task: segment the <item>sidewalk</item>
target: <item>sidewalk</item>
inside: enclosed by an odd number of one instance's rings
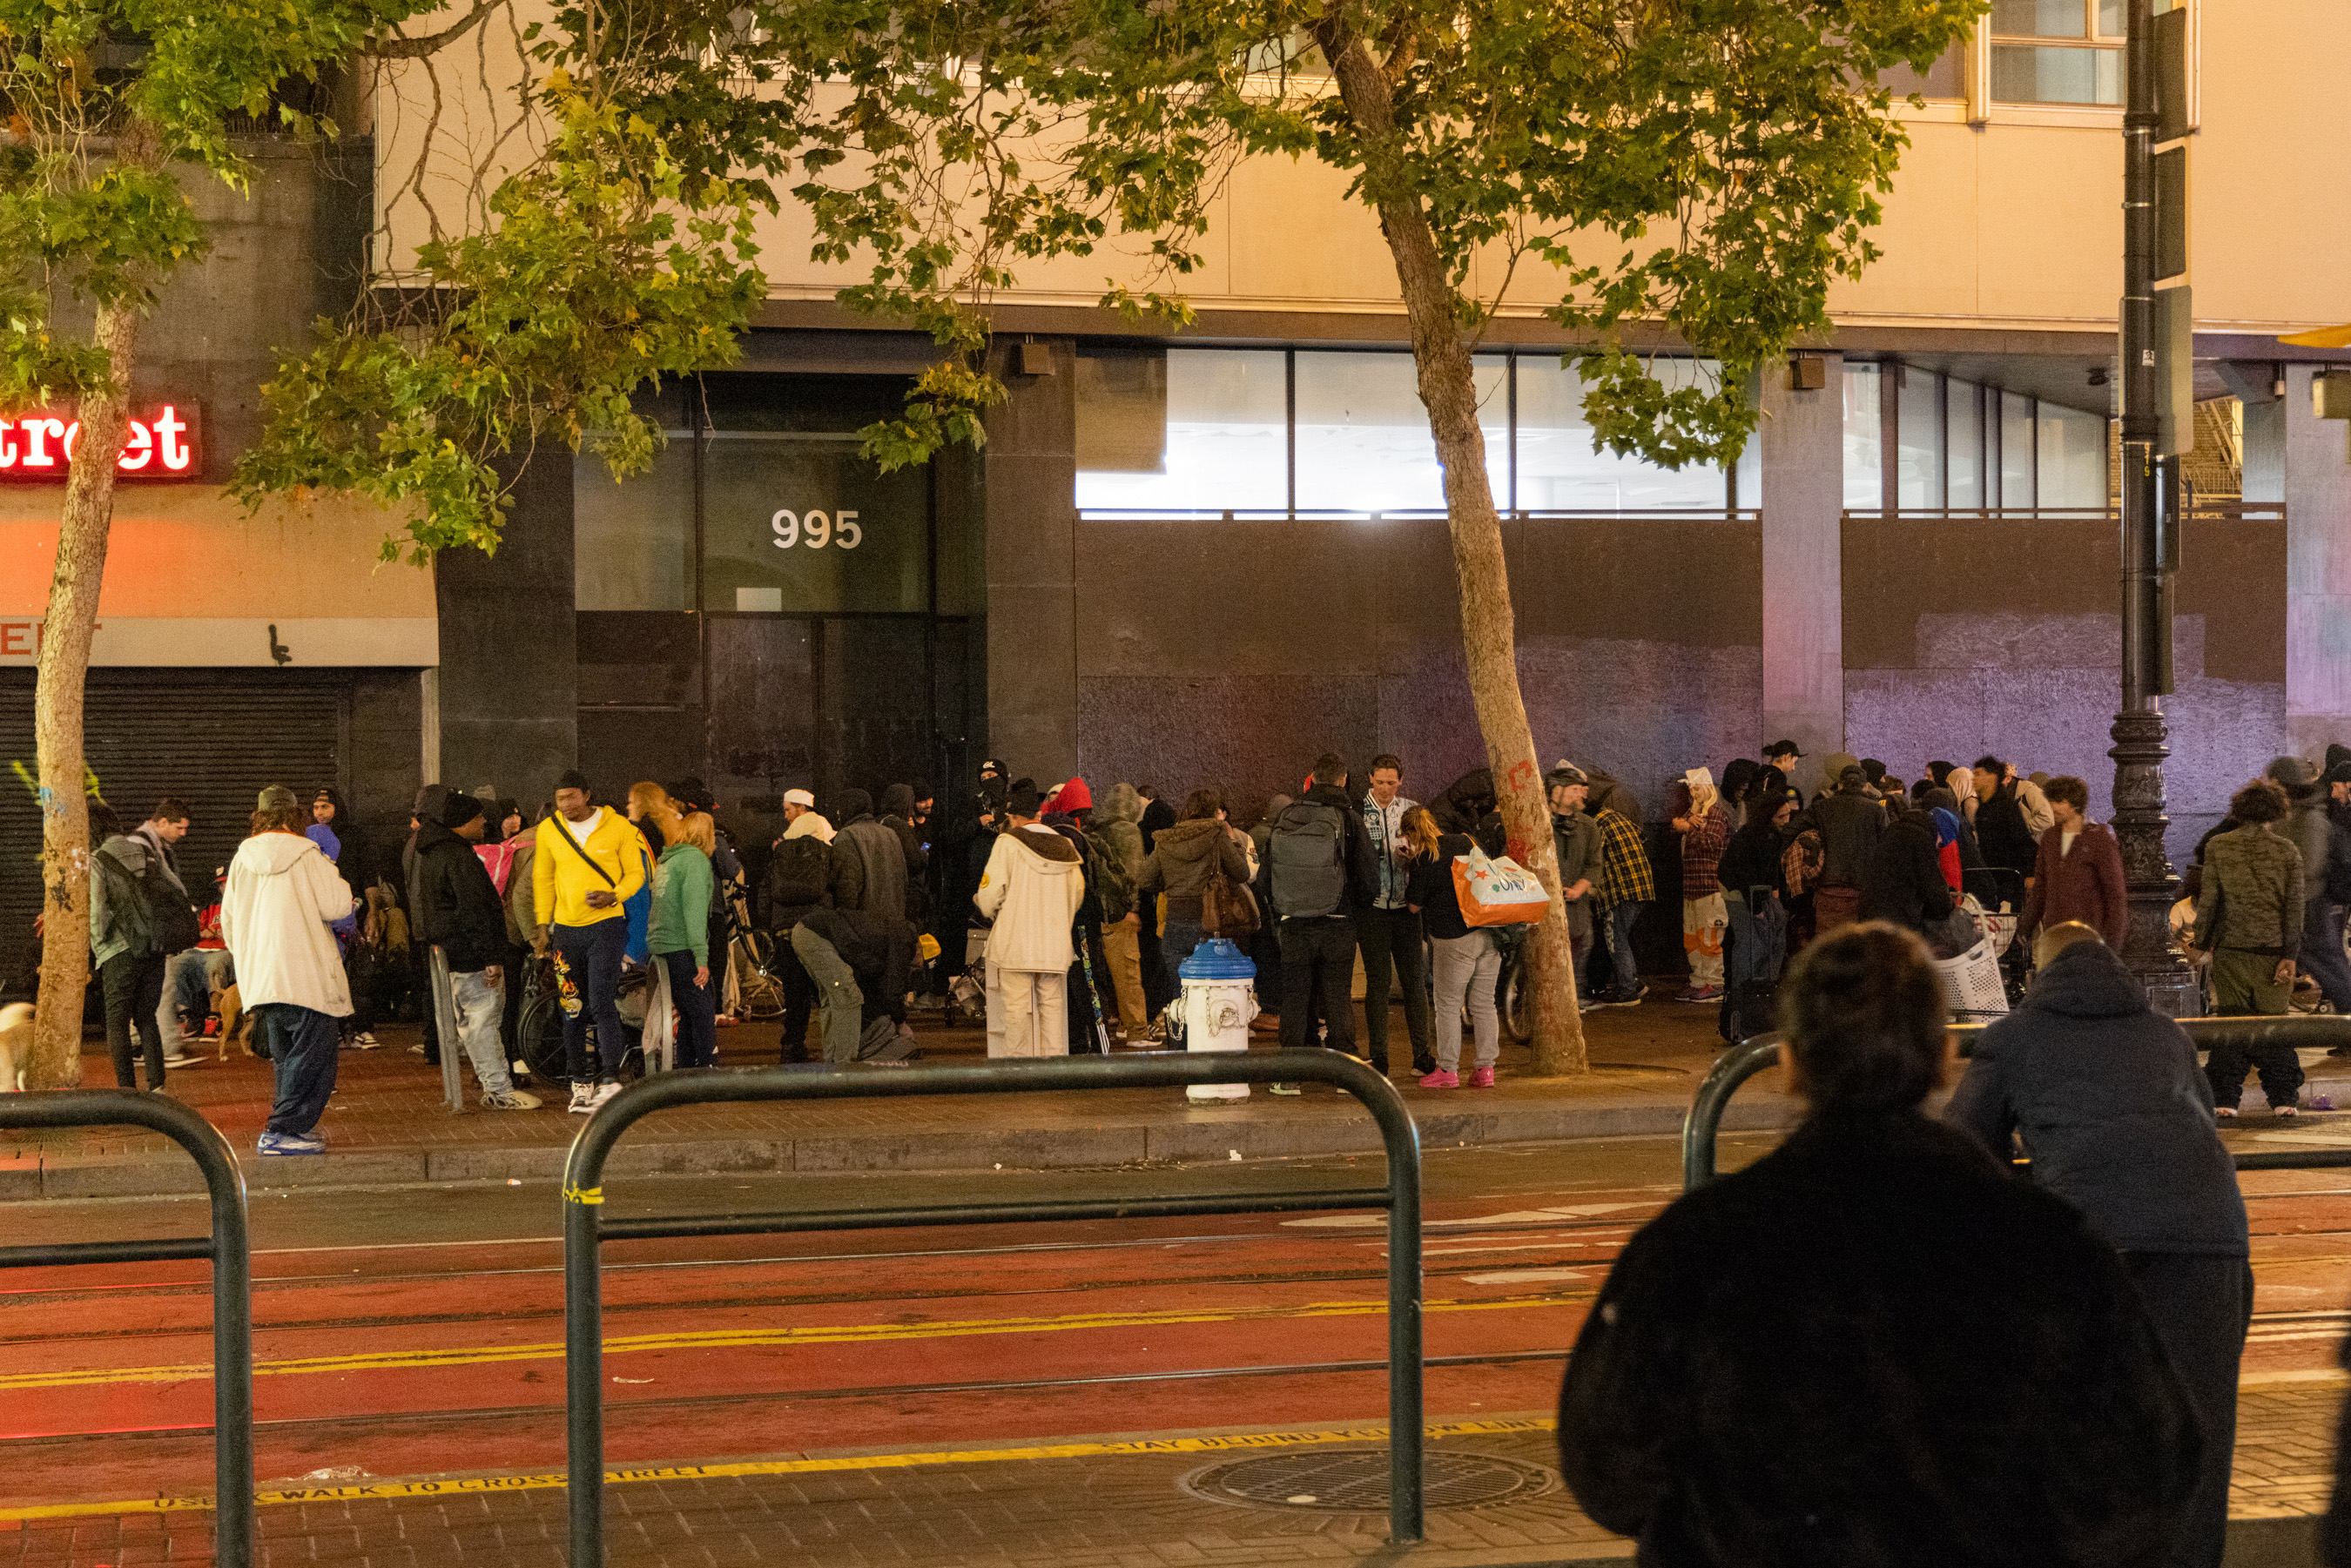
[[[608,1167],[617,1174],[1061,1168],[1378,1152],[1380,1141],[1370,1118],[1345,1094],[1311,1085],[1298,1099],[1255,1094],[1246,1102],[1196,1109],[1176,1092],[1123,1091],[716,1106],[664,1113],[632,1131]],[[201,1111],[228,1135],[254,1187],[366,1186],[476,1180],[554,1181],[580,1121],[564,1113],[561,1095],[533,1085],[554,1103],[534,1113],[447,1112],[437,1071],[411,1051],[414,1025],[380,1029],[382,1050],[343,1053],[338,1092],[319,1129],[329,1145],[326,1156],[260,1159],[252,1151],[269,1108],[269,1064],[242,1056],[171,1073],[167,1091]],[[1401,1009],[1392,1021],[1392,1051],[1426,1147],[1677,1133],[1694,1089],[1715,1058],[1714,1009],[1655,1000],[1635,1009],[1604,1009],[1583,1019],[1594,1070],[1585,1078],[1528,1080],[1529,1050],[1505,1043],[1495,1090],[1422,1091],[1409,1075]],[[163,1138],[127,1128],[0,1135],[0,1200],[138,1196],[202,1189],[193,1163]],[[1725,1122],[1726,1130],[1781,1127],[1793,1120],[1791,1103],[1761,1081],[1741,1092]],[[915,1025],[927,1061],[964,1064],[985,1060],[980,1030],[946,1030],[918,1013]],[[719,1031],[722,1067],[775,1063],[778,1025],[751,1023]],[[95,1040],[82,1060],[86,1085],[110,1085],[110,1064]]]
[[[1356,1568],[1608,1568],[1631,1560],[1634,1544],[1591,1523],[1560,1484],[1548,1411],[1432,1418],[1426,1543],[1400,1551],[1384,1543],[1383,1427],[1123,1433],[925,1453],[876,1448],[777,1454],[727,1463],[608,1467],[605,1540],[613,1568],[747,1568],[787,1562],[799,1568],[862,1568],[883,1563],[980,1568],[1050,1563],[1059,1568],[1244,1568],[1306,1563]],[[562,1476],[546,1473],[424,1478],[324,1477],[263,1483],[263,1568],[299,1563],[357,1568],[468,1563],[483,1568],[559,1568],[568,1560]],[[2331,1430],[2340,1383],[2246,1388],[2241,1409],[2228,1568],[2300,1568],[2315,1563],[2314,1525],[2333,1489]],[[26,1568],[210,1561],[210,1511],[188,1500],[164,1500],[157,1509],[0,1523],[0,1558]],[[1274,1471],[1244,1487],[1228,1467],[1250,1463]]]

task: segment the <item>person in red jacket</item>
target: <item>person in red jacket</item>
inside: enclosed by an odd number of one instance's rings
[[[2127,925],[2127,893],[2117,843],[2108,829],[2086,819],[2087,788],[2081,779],[2062,776],[2050,779],[2043,789],[2055,821],[2040,841],[2034,878],[2019,924],[2018,939],[2029,942],[2041,925],[2077,921],[2096,930],[2109,947],[2120,951]]]

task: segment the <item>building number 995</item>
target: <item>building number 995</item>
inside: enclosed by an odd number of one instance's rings
[[[801,515],[788,509],[778,509],[771,517],[772,542],[778,549],[789,549],[799,544],[810,549],[820,549],[831,543],[843,549],[855,549],[862,542],[863,533],[858,523],[860,512],[844,508],[829,516],[824,510],[811,509]]]

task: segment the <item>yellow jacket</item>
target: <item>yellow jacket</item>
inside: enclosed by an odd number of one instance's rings
[[[623,903],[644,883],[645,852],[640,831],[619,811],[601,807],[601,816],[583,843],[574,838],[569,844],[556,841],[571,834],[559,813],[537,824],[533,862],[533,894],[537,925],[582,926],[625,916]],[[611,891],[616,901],[608,907],[590,907],[586,895],[594,891]],[[608,883],[590,870],[575,846],[612,879]]]

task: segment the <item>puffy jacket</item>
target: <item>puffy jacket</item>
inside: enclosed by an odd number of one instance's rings
[[[473,973],[506,961],[506,912],[488,871],[467,841],[436,821],[423,822],[416,836],[414,884],[418,893],[412,932],[413,938],[443,947],[452,973]]]
[[[534,830],[537,847],[533,862],[534,918],[539,925],[582,926],[627,916],[624,904],[644,885],[646,859],[638,828],[615,810],[601,807],[584,844],[571,836],[569,825],[559,813],[551,814]],[[611,892],[615,902],[601,907],[590,906],[586,900],[591,892]],[[583,862],[583,853],[604,872],[601,877]]]
[[[352,1011],[341,956],[329,926],[351,915],[357,900],[317,844],[297,832],[268,831],[247,837],[232,860],[220,909],[220,932],[235,963],[243,1005],[247,1009],[269,1003],[287,1003],[340,1019]]]
[[[1086,894],[1081,854],[1076,846],[1053,829],[1034,823],[998,834],[973,902],[977,910],[995,923],[987,945],[987,962],[1012,971],[1065,974],[1075,957],[1071,927]]]
[[[2262,823],[2250,823],[2210,840],[2205,846],[2201,889],[2197,904],[2194,946],[2208,952],[2222,946],[2283,958],[2298,954],[2303,934],[2305,893],[2302,858],[2294,845]]]
[[[1982,1030],[1943,1119],[1978,1137],[1997,1159],[2008,1159],[2011,1133],[2022,1138],[2033,1182],[2074,1204],[2117,1249],[2243,1256],[2248,1250],[2246,1214],[2231,1160],[2216,1132],[2211,1092],[2192,1042],[2178,1024],[2152,1011],[2143,985],[2104,944],[2084,941],[2066,948],[2040,971],[2019,1009]]]
[[[1133,887],[1139,882],[1146,856],[1140,822],[1145,805],[1134,785],[1123,782],[1115,784],[1093,813],[1087,835],[1114,858],[1127,885]],[[1131,908],[1113,909],[1105,898],[1104,919],[1114,922],[1132,912]]]
[[[1164,893],[1171,907],[1182,913],[1196,912],[1211,863],[1219,864],[1236,885],[1247,885],[1249,879],[1246,855],[1228,824],[1214,819],[1196,819],[1178,822],[1157,832],[1154,850],[1144,858],[1135,884],[1138,900]]]

